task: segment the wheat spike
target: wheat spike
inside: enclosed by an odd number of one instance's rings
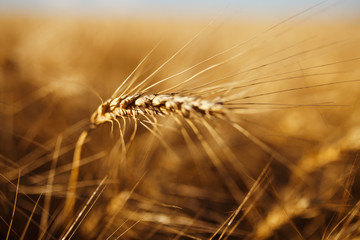
[[[198,116],[213,117],[221,116],[225,115],[226,110],[222,102],[205,100],[197,97],[185,96],[174,94],[135,94],[135,95],[110,99],[101,104],[91,117],[91,122],[94,127],[106,122],[110,122],[118,118],[128,117],[130,118],[147,115],[153,116],[160,115],[168,115],[171,113],[176,113],[186,118]]]

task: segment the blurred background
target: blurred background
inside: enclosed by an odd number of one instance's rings
[[[76,225],[74,239],[114,239],[119,236],[123,239],[219,239],[222,234],[228,239],[300,239],[333,239],[354,239],[360,228],[360,204],[358,156],[360,129],[359,69],[360,53],[360,0],[331,1],[305,0],[298,1],[278,0],[148,1],[142,0],[112,1],[80,0],[0,0],[0,240],[10,233],[10,239],[37,236],[41,239],[59,239],[69,228],[69,222]],[[271,155],[238,132],[227,122],[209,120],[209,125],[222,137],[217,141],[202,123],[196,123],[200,133],[219,158],[215,163],[185,121],[181,123],[192,140],[189,144],[179,131],[177,122],[159,117],[160,140],[139,124],[134,142],[125,151],[116,125],[114,137],[110,137],[111,124],[104,124],[90,134],[82,152],[79,178],[70,182],[70,175],[78,169],[72,166],[74,148],[81,131],[88,126],[90,116],[100,104],[99,96],[106,100],[155,45],[161,42],[133,78],[138,82],[144,79],[200,32],[199,36],[149,81],[149,85],[187,69],[191,70],[152,89],[152,94],[176,85],[194,76],[198,76],[178,90],[192,89],[208,82],[215,83],[214,87],[232,86],[235,93],[235,103],[244,104],[243,112],[232,116],[237,123],[287,158],[292,165],[305,172],[301,178],[286,163],[274,162],[267,168]],[[96,203],[78,224],[75,220],[91,196],[96,196]],[[126,124],[125,143],[129,142],[135,123],[131,120]],[[76,198],[74,211],[63,214],[65,203]],[[202,74],[197,75],[203,70],[223,62],[227,63]],[[106,189],[95,193],[106,175]],[[29,221],[29,230],[24,228]]]

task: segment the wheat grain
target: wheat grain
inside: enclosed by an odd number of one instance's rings
[[[225,115],[226,110],[223,106],[223,102],[205,100],[198,97],[186,96],[179,95],[175,94],[137,94],[130,96],[120,97],[108,100],[101,104],[91,117],[91,122],[95,127],[106,122],[110,122],[118,118],[128,117],[132,118],[147,115],[153,116],[160,115],[168,115],[171,113],[175,113],[187,118],[198,116],[209,117],[216,117]]]

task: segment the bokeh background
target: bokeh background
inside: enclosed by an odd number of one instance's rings
[[[35,239],[60,239],[72,226],[73,239],[297,239],[354,239],[360,236],[360,203],[358,155],[360,130],[359,67],[360,47],[359,0],[330,1],[303,12],[320,1],[82,1],[0,1],[0,239]],[[199,36],[151,80],[150,84],[179,72],[223,51],[229,51],[151,90],[155,93],[180,83],[210,66],[231,59],[225,64],[201,75],[180,89],[184,90],[219,78],[214,87],[240,87],[225,92],[226,97],[234,94],[238,108],[229,111],[230,118],[270,147],[266,150],[233,128],[228,120],[207,119],[210,128],[219,134],[216,139],[202,121],[192,121],[218,158],[205,150],[197,135],[181,117],[180,125],[171,118],[158,118],[159,138],[139,124],[135,139],[125,152],[116,123],[113,137],[110,124],[101,125],[89,134],[81,156],[81,167],[72,166],[75,145],[81,131],[88,127],[90,117],[101,102],[99,95],[106,100],[155,45],[161,43],[134,77],[140,82],[203,29]],[[125,143],[129,142],[135,123],[129,118],[125,130]],[[271,150],[280,153],[287,161],[273,160]],[[74,207],[63,214],[68,199],[76,201]],[[70,176],[79,169],[78,179],[70,181]],[[188,132],[187,142],[181,131]],[[261,97],[245,98],[265,93]]]

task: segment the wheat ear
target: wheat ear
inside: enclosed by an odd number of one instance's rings
[[[137,94],[129,96],[110,99],[101,104],[91,117],[91,122],[94,127],[106,122],[111,122],[119,118],[128,117],[132,118],[142,116],[168,115],[172,113],[175,113],[187,118],[198,116],[209,117],[216,117],[226,115],[226,109],[221,101],[211,101],[202,99],[202,98],[190,96],[182,96],[174,93],[172,94]]]

